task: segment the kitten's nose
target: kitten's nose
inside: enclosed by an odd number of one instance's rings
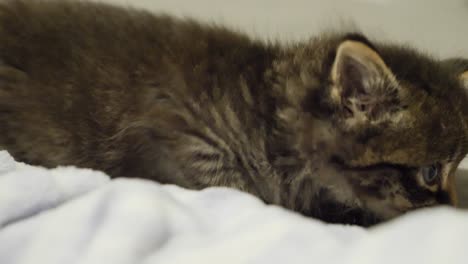
[[[445,191],[439,191],[437,194],[437,198],[436,198],[438,203],[448,205],[452,205],[452,198],[451,198],[449,193]]]

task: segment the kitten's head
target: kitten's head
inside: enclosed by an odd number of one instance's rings
[[[355,206],[381,220],[389,219],[412,209],[440,204],[457,204],[454,174],[458,165],[468,151],[468,109],[467,104],[468,70],[449,62],[441,63],[408,48],[384,45],[374,45],[359,35],[350,35],[340,40],[319,41],[306,48],[297,51],[293,68],[297,75],[290,74],[285,86],[288,99],[295,108],[294,118],[298,141],[297,147],[310,166],[317,171],[331,199],[351,207]],[[322,61],[316,61],[309,54],[322,52]]]

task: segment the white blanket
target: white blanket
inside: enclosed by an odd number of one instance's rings
[[[347,263],[413,263],[468,263],[468,213],[445,207],[417,211],[393,221],[368,230],[354,226],[332,225],[306,218],[278,207],[265,205],[254,197],[234,190],[222,188],[211,188],[201,191],[193,191],[143,180],[129,179],[110,180],[102,173],[89,170],[70,168],[59,168],[51,170],[15,163],[6,152],[0,152],[0,264],[45,263],[49,264],[90,263],[102,264],[173,263],[189,264],[200,263]]]

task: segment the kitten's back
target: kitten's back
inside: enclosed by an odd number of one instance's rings
[[[97,3],[58,1],[8,1],[0,4],[0,134],[0,146],[7,149],[18,159],[26,162],[50,167],[69,164],[105,170],[112,175],[125,174],[120,161],[125,158],[127,166],[137,167],[143,164],[132,166],[132,160],[139,160],[143,157],[130,157],[136,148],[145,148],[155,135],[141,129],[129,138],[121,139],[122,133],[136,126],[150,126],[148,114],[156,102],[167,102],[167,91],[174,93],[178,88],[181,101],[185,96],[197,104],[216,103],[222,95],[216,87],[224,86],[223,92],[231,93],[231,98],[242,98],[246,92],[236,89],[241,75],[246,85],[261,78],[265,67],[271,60],[273,49],[239,34],[218,27],[202,25],[189,20],[179,20],[163,15],[157,16],[143,11],[127,9]],[[250,103],[262,96],[259,85],[255,91],[248,91]],[[245,109],[245,100],[236,100],[232,102],[234,109]],[[198,102],[201,92],[209,95],[208,101]],[[259,124],[251,116],[242,123]],[[169,113],[159,114],[155,118],[162,115],[169,119]],[[193,115],[203,116],[202,109]],[[257,105],[257,111],[262,112],[262,105]],[[166,120],[174,125],[174,120]]]

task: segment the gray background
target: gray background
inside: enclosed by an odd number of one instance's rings
[[[354,24],[372,36],[376,36],[380,39],[390,39],[410,43],[420,49],[426,50],[437,56],[468,56],[468,0],[217,0],[103,0],[107,2],[142,7],[158,12],[167,12],[174,15],[194,17],[206,21],[215,21],[246,32],[260,38],[290,40],[304,39],[327,28],[347,26]]]

